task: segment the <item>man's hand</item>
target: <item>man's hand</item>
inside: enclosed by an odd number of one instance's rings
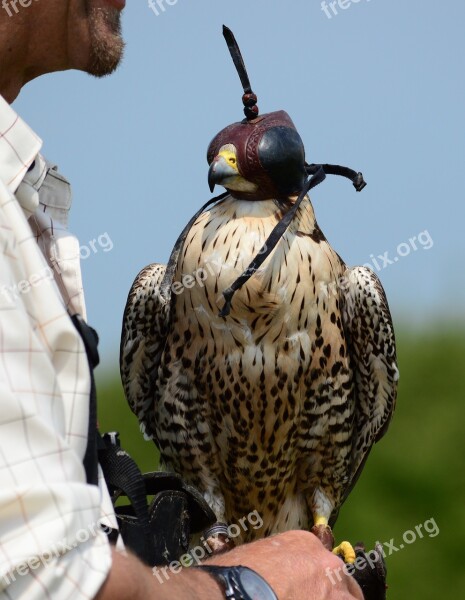
[[[225,566],[242,565],[252,568],[263,577],[272,587],[280,600],[363,600],[363,595],[357,583],[343,571],[344,564],[341,559],[326,550],[316,536],[306,531],[292,531],[273,537],[264,539],[248,545],[241,546],[226,554],[210,559],[207,563]]]
[[[280,600],[363,600],[362,592],[354,580],[343,572],[343,562],[339,558],[327,551],[314,535],[303,531],[293,531],[245,545],[239,547],[226,554],[210,559],[207,563],[226,566],[243,565],[251,568],[264,577],[273,588]],[[152,574],[151,570],[133,557],[125,557],[113,552],[113,566],[109,576],[99,593],[96,600],[144,600],[149,599],[160,600],[176,598],[176,600],[224,600],[224,595],[219,585],[208,573],[195,569],[184,569],[178,574],[171,573],[169,579],[161,583]]]

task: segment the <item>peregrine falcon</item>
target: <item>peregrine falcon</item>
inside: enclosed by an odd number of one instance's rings
[[[306,164],[303,144],[288,114],[281,111],[260,116],[242,64],[240,73],[244,86],[245,120],[225,128],[211,142],[208,154],[210,188],[220,184],[227,190],[213,205],[197,213],[178,240],[168,265],[153,264],[140,271],[131,289],[124,314],[121,347],[121,373],[126,397],[146,436],[156,442],[165,468],[181,474],[187,482],[201,490],[220,522],[236,522],[256,509],[263,519],[263,529],[243,532],[242,542],[292,529],[329,529],[360,474],[373,444],[384,435],[394,410],[398,377],[394,331],[386,297],[377,275],[366,267],[348,268],[321,233],[307,192],[331,172],[350,177],[359,191],[365,185],[360,174],[339,166]],[[234,58],[232,33],[228,41]]]

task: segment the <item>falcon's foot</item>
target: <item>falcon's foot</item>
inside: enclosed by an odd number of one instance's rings
[[[203,533],[203,537],[205,540],[205,544],[212,555],[218,555],[227,552],[235,547],[234,541],[228,537],[228,532],[227,525],[221,523],[217,523]]]
[[[354,549],[352,545],[346,541],[342,541],[337,547],[332,550],[333,553],[341,557],[345,563],[351,564],[355,562],[356,558],[356,554]]]
[[[311,531],[322,543],[327,550],[332,551],[334,544],[334,537],[332,531],[330,527],[327,523],[327,519],[322,518],[315,519],[315,524],[312,528]]]
[[[314,518],[314,525],[310,531],[316,536],[328,550],[341,557],[345,563],[351,564],[355,562],[356,558],[355,550],[349,542],[344,541],[334,548],[334,537],[331,529],[328,523],[328,518],[317,515]]]

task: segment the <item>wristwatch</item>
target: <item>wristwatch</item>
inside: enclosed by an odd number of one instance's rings
[[[279,600],[271,587],[260,575],[250,568],[242,566],[224,567],[209,565],[200,565],[196,568],[209,572],[220,584],[224,588],[225,596],[228,600]]]

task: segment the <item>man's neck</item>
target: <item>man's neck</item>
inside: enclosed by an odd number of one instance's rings
[[[21,89],[22,85],[21,79],[16,82],[10,79],[5,84],[2,77],[0,77],[0,95],[10,104],[12,104],[19,94]]]
[[[43,74],[66,69],[66,55],[61,51],[66,37],[66,32],[56,36],[52,42],[43,36],[43,31],[51,28],[43,21],[48,14],[36,13],[32,14],[30,8],[11,17],[2,11],[2,0],[0,0],[0,93],[10,104],[14,101],[25,84]]]
[[[0,77],[0,94],[4,97],[7,102],[12,103],[18,95],[22,87],[27,81],[24,65],[27,64],[28,44],[24,34],[28,30],[24,26],[20,28],[20,23],[12,23],[8,16],[0,15],[0,60],[1,64]]]

